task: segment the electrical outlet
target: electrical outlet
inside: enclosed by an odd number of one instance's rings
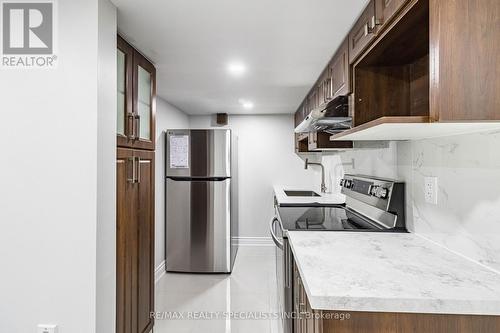
[[[37,327],[37,333],[58,333],[57,325],[49,325],[39,324]]]
[[[425,199],[426,202],[432,204],[437,205],[438,201],[438,178],[436,177],[425,177],[424,191]]]

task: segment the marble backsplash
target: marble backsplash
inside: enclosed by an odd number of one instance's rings
[[[482,264],[500,273],[500,131],[403,142],[391,142],[378,148],[365,148],[334,154],[324,154],[321,159],[327,170],[327,180],[333,191],[339,190],[338,183],[344,173],[365,174],[403,180],[407,185],[407,225],[409,230]],[[424,196],[424,179],[428,176],[438,177],[438,205],[426,204]]]

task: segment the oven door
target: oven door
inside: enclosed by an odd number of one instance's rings
[[[287,333],[293,333],[293,320],[291,316],[293,311],[293,285],[292,281],[293,267],[293,256],[289,245],[288,240],[285,236],[279,220],[276,216],[271,220],[270,227],[270,234],[276,246],[275,251],[276,267],[277,293],[278,311],[282,319],[282,332]]]

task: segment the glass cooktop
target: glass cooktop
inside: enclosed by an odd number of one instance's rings
[[[305,230],[346,231],[382,231],[382,228],[365,218],[359,215],[347,210],[343,207],[278,207],[278,211],[279,217],[283,230]]]

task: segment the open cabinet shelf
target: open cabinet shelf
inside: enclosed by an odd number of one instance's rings
[[[351,149],[353,148],[353,143],[350,141],[330,141],[330,134],[323,132],[311,132],[309,133],[305,133],[295,134],[295,149],[296,153],[312,153],[324,151],[333,151]]]
[[[349,97],[349,115],[352,119],[352,128],[328,137],[331,142],[367,140],[379,141],[406,140],[471,133],[480,131],[500,129],[500,75],[496,75],[500,66],[498,17],[500,12],[500,0],[400,0],[396,1],[370,0],[348,34],[348,40],[336,53],[344,57],[335,57],[338,69],[342,68],[345,75],[336,75],[345,79],[342,93]],[[312,109],[317,107],[317,91],[331,91],[331,82],[322,75],[316,85],[310,91],[295,114],[296,127]],[[306,137],[296,142],[303,150],[311,151]]]
[[[434,0],[413,0],[407,5],[398,18],[379,34],[375,41],[353,65],[353,85],[352,106],[353,128],[330,137],[331,141],[346,140],[360,141],[375,140],[409,140],[463,134],[496,129],[500,129],[500,112],[494,104],[499,100],[490,85],[498,86],[498,77],[490,77],[490,84],[480,83],[489,76],[479,77],[476,71],[495,70],[489,61],[484,58],[484,50],[478,47],[477,41],[468,44],[467,39],[480,28],[472,24],[471,18],[462,22],[456,20],[444,20],[445,16],[464,14],[451,1],[442,2]],[[474,38],[482,38],[484,43],[488,43],[498,37],[498,32],[488,30],[489,34],[478,34]],[[463,63],[463,53],[470,53],[472,62],[476,58],[475,69]],[[469,95],[463,88],[468,87],[473,91],[477,90],[478,86],[483,88],[474,95]],[[484,16],[486,9],[481,7],[481,12],[477,11],[470,15],[476,17]],[[469,31],[467,36],[457,33],[460,31]],[[457,61],[461,62],[461,66],[457,66]],[[498,53],[491,57],[498,57]]]
[[[392,140],[396,141],[411,140],[416,140],[426,138],[432,138],[472,133],[500,129],[500,123],[496,122],[430,122],[430,118],[426,116],[415,116],[401,117],[382,117],[336,135],[329,137],[334,143],[338,140],[367,141],[377,141]]]
[[[385,123],[430,123],[429,104],[429,9],[427,1],[418,1],[409,6],[405,13],[393,23],[353,66],[353,82],[354,86],[353,99],[353,123],[354,127],[352,131],[356,132]],[[333,137],[345,137],[346,133],[342,133]]]

